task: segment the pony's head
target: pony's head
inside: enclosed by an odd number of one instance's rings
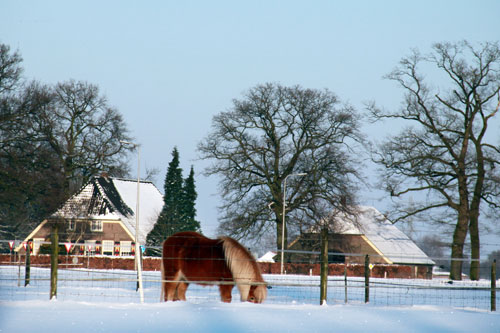
[[[267,289],[255,259],[249,251],[235,240],[229,237],[221,237],[223,244],[226,262],[233,276],[233,278],[240,292],[240,298],[242,302],[247,301],[255,303],[262,303],[265,299],[267,295]]]
[[[267,289],[265,285],[253,285],[250,287],[249,294],[247,300],[248,302],[257,303],[261,303],[266,299],[267,295]]]

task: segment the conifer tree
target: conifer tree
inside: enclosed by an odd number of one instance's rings
[[[164,205],[156,223],[148,235],[146,241],[146,246],[161,246],[162,243],[166,238],[174,233],[181,218],[181,207],[183,187],[182,169],[179,166],[179,154],[177,148],[175,147],[172,152],[172,159],[168,167],[164,187]],[[154,249],[148,249],[148,255],[161,255],[161,251]]]
[[[200,222],[195,219],[196,216],[195,203],[197,196],[194,179],[194,171],[192,166],[189,176],[185,179],[182,178],[182,170],[179,166],[179,154],[176,147],[172,152],[172,159],[168,166],[164,188],[164,206],[153,228],[147,236],[146,244],[148,248],[147,255],[161,256],[161,250],[150,247],[160,247],[163,241],[171,235],[177,232],[184,231],[200,231]]]
[[[183,219],[182,224],[179,231],[201,231],[200,222],[196,220],[196,210],[195,205],[197,194],[195,187],[194,174],[194,170],[191,165],[190,175],[184,180],[183,194],[182,205],[182,211]]]

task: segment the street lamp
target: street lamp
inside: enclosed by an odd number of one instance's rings
[[[281,274],[283,274],[284,268],[284,249],[285,229],[285,224],[286,204],[286,182],[288,177],[297,176],[304,176],[308,174],[306,173],[298,173],[294,174],[290,174],[286,176],[284,180],[283,197],[283,203],[282,224],[282,241],[281,262]]]
[[[140,295],[140,302],[144,304],[144,298],[142,280],[142,269],[140,252],[139,237],[139,218],[140,196],[140,146],[134,143],[125,141],[119,141],[123,144],[132,146],[135,149],[137,149],[137,155],[138,153],[137,159],[138,163],[137,170],[137,188],[136,209],[135,216],[136,214],[135,247],[135,255],[136,269],[138,273],[138,287]]]

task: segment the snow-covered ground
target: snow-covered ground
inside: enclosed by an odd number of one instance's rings
[[[364,304],[361,283],[355,279],[349,282],[348,303],[344,305],[345,291],[342,279],[334,278],[329,282],[328,305],[318,306],[317,277],[299,276],[264,276],[272,286],[265,304],[239,303],[236,287],[233,296],[233,304],[219,303],[217,288],[192,286],[187,290],[188,302],[159,303],[158,273],[145,272],[145,304],[140,304],[131,272],[109,271],[59,270],[58,300],[48,301],[49,284],[47,269],[32,268],[32,282],[24,288],[22,271],[17,281],[18,268],[1,266],[0,271],[0,332],[231,332],[377,332],[500,332],[500,313],[481,309],[477,302],[484,297],[481,285],[487,286],[487,281],[478,283],[478,292],[471,293],[463,288],[467,282],[455,284],[448,289],[427,289],[431,282],[423,280],[374,280],[369,304]],[[444,286],[445,281],[432,281],[437,287]],[[453,305],[455,296],[465,299]],[[390,282],[390,284],[377,287],[375,283]],[[450,299],[443,302],[438,301],[444,298]],[[410,284],[418,286],[410,288]]]

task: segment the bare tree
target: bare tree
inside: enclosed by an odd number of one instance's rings
[[[131,141],[125,123],[120,113],[115,109],[109,106],[105,97],[100,94],[97,86],[83,82],[71,81],[57,84],[54,90],[54,109],[44,114],[43,125],[43,132],[47,141],[60,160],[65,181],[64,187],[68,193],[73,191],[87,181],[90,177],[103,170],[107,171],[111,175],[125,175],[127,168],[124,160],[127,149],[121,141]]]
[[[4,44],[0,44],[0,94],[4,94],[13,90],[21,83],[21,75],[23,70],[20,64],[22,62],[22,58],[17,51],[12,53],[9,46]]]
[[[472,264],[470,275],[471,279],[478,279],[480,250],[479,233],[480,202],[484,201],[493,206],[498,206],[498,174],[495,167],[500,163],[500,147],[488,141],[487,133],[488,127],[499,108],[500,74],[500,51],[498,43],[483,43],[477,50],[466,41],[457,43],[438,43],[433,46],[433,52],[425,57],[416,50],[409,56],[402,59],[399,66],[386,77],[398,83],[406,91],[402,108],[394,112],[383,110],[372,104],[369,109],[376,120],[389,118],[407,121],[411,126],[380,144],[374,152],[374,161],[385,168],[383,181],[388,192],[395,198],[422,192],[422,201],[411,206],[398,207],[391,219],[398,221],[419,214],[432,212],[439,222],[455,220],[451,251],[452,260],[450,279],[461,279],[463,254],[466,237],[470,231]],[[443,77],[437,77],[431,86],[421,73],[421,66],[429,64],[435,66],[447,82],[440,87],[437,83]]]
[[[360,134],[358,116],[352,107],[341,103],[333,93],[327,90],[304,89],[299,86],[287,87],[269,83],[251,88],[241,100],[234,100],[231,110],[219,114],[213,118],[212,132],[198,146],[203,159],[211,159],[215,162],[205,171],[207,175],[220,175],[220,187],[224,203],[221,208],[220,229],[236,237],[259,236],[268,230],[269,224],[275,227],[277,247],[281,249],[282,239],[287,244],[287,230],[282,231],[284,182],[289,175],[306,172],[306,176],[288,177],[285,199],[288,217],[285,226],[294,225],[294,212],[309,210],[313,206],[306,204],[312,200],[325,199],[340,206],[341,198],[349,198],[354,201],[358,163],[353,148],[363,140]]]

